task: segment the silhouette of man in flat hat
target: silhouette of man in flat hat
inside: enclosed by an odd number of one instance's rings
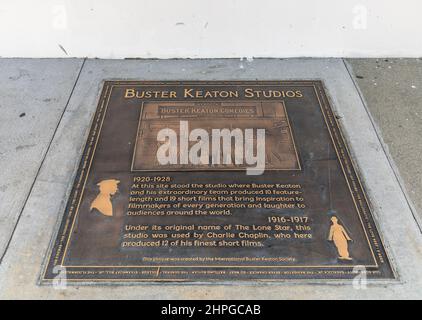
[[[111,200],[111,196],[113,196],[118,190],[118,185],[121,181],[113,179],[109,179],[107,180],[102,180],[96,185],[99,186],[99,193],[92,203],[91,202],[90,211],[93,209],[97,209],[101,213],[106,216],[113,216],[113,208]]]

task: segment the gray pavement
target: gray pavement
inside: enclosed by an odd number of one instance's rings
[[[358,86],[383,140],[396,166],[411,202],[414,206],[415,217],[421,222],[422,214],[422,145],[421,141],[422,135],[422,59],[347,59],[352,75]]]
[[[0,65],[1,75],[6,69],[12,78],[19,77],[22,66],[26,66],[28,81],[13,81],[4,75],[0,80],[7,90],[0,91],[2,152],[1,165],[7,169],[0,172],[0,186],[12,178],[21,183],[12,189],[1,187],[0,194],[2,201],[15,203],[0,211],[5,222],[0,224],[0,234],[7,235],[0,239],[0,248],[6,249],[0,265],[0,298],[218,298],[222,299],[261,298],[422,298],[422,236],[410,207],[394,166],[395,155],[390,156],[381,142],[367,111],[382,109],[381,92],[376,92],[376,104],[368,97],[365,105],[354,81],[366,80],[364,61],[352,61],[348,69],[342,59],[259,59],[252,61],[242,61],[233,59],[199,60],[69,60],[2,59]],[[370,283],[367,289],[357,290],[348,282],[288,281],[271,285],[257,284],[217,285],[138,285],[130,289],[120,286],[69,286],[63,290],[37,284],[46,253],[64,209],[98,97],[103,79],[120,79],[145,80],[242,80],[323,79],[333,106],[351,149],[352,157],[360,172],[379,228],[399,279],[392,282],[381,281]],[[38,151],[25,157],[15,151],[26,144],[37,127],[41,138],[30,141]],[[25,126],[14,119],[19,106],[27,106],[20,114],[34,107],[35,118],[28,117]],[[391,126],[380,125],[380,132],[387,137]],[[352,68],[357,73],[361,65],[362,80],[351,76]],[[38,78],[49,79],[44,86],[35,86]],[[22,134],[22,140],[14,140],[15,132]],[[401,139],[402,144],[408,144],[405,134]],[[53,92],[56,100],[49,104]],[[409,102],[409,108],[413,110],[414,102]],[[390,112],[399,113],[392,107]],[[361,92],[366,95],[364,85]],[[404,174],[405,185],[409,185]],[[417,165],[417,157],[412,162]],[[410,84],[418,87],[420,83]]]
[[[39,59],[35,60],[27,59],[0,59],[0,168],[1,172],[0,187],[0,261],[9,243],[12,234],[41,164],[48,149],[75,83],[83,60],[69,60],[65,62],[59,59]]]

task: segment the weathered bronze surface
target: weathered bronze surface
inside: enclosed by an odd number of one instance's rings
[[[106,81],[101,96],[62,222],[42,276],[42,281],[50,283],[64,272],[68,281],[80,282],[193,281],[240,281],[249,280],[272,281],[287,279],[353,279],[359,274],[375,279],[392,279],[394,274],[371,214],[371,210],[336,119],[320,81],[260,81],[188,82]],[[188,123],[190,131],[201,128],[211,136],[212,129],[265,129],[265,172],[261,175],[246,175],[247,164],[202,164],[182,163],[163,165],[156,159],[157,150],[165,143],[156,139],[160,130],[168,128],[178,132],[181,121]]]

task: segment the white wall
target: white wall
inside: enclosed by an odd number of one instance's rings
[[[217,57],[288,57],[309,56],[324,57],[331,56],[368,57],[395,56],[422,57],[422,0],[296,0],[134,0],[0,0],[0,57],[81,57],[122,58],[126,57],[159,58],[190,57],[194,58]]]

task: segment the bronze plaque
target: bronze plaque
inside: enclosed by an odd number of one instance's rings
[[[67,280],[77,282],[160,282],[171,281],[204,282],[301,279],[327,280],[332,279],[352,279],[363,274],[370,279],[391,279],[395,277],[371,213],[371,208],[336,119],[320,81],[106,81],[100,99],[66,209],[42,276],[42,282],[50,283],[64,272]],[[265,169],[257,170],[259,162]]]

